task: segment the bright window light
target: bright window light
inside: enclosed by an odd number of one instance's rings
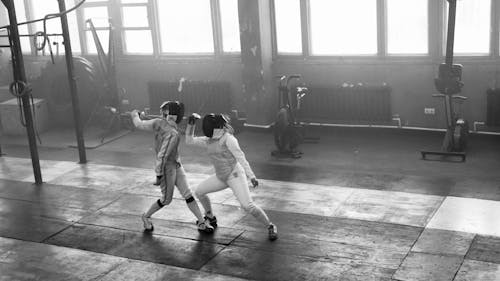
[[[153,54],[152,38],[150,30],[125,30],[124,33],[124,38],[126,43],[125,46],[125,52],[129,54]]]
[[[376,0],[310,0],[311,46],[312,55],[373,55],[377,54],[377,17]]]
[[[24,3],[22,0],[14,0],[14,5],[16,12],[16,19],[18,23],[26,21],[26,17]],[[20,37],[21,48],[23,53],[27,54],[31,53],[31,45],[29,37]],[[0,25],[8,25],[9,23],[8,12],[4,5],[0,4],[5,13],[6,17],[0,21]],[[18,27],[19,34],[23,35],[24,34],[28,34],[28,25],[22,25]],[[5,40],[2,40],[2,44],[8,45],[8,40],[6,37]],[[7,35],[6,29],[1,30],[1,35]]]
[[[457,1],[457,7],[455,31],[454,54],[471,55],[485,55],[489,54],[490,46],[490,36],[491,2],[490,0],[464,0],[460,1]],[[446,5],[446,16],[448,13],[448,5]],[[445,38],[446,38],[447,27],[447,23],[446,21]],[[446,49],[446,40],[444,42],[444,49]]]
[[[126,6],[122,8],[122,19],[123,27],[147,27],[149,26],[148,15],[147,7],[145,6],[134,6],[126,7]]]
[[[300,0],[274,0],[275,8],[275,19],[276,31],[277,51],[281,54],[298,54],[302,53],[301,17]]]
[[[387,0],[387,32],[388,40],[387,50],[388,54],[428,54],[428,0]]]
[[[33,13],[36,19],[44,18],[48,14],[60,13],[59,6],[57,1],[45,1],[42,3],[33,1],[32,3]],[[68,25],[71,43],[72,51],[74,53],[81,53],[80,41],[78,34],[78,27],[77,23],[76,12],[67,14]],[[46,21],[47,33],[53,33],[62,34],[61,21],[59,17],[57,17]],[[64,54],[64,48],[62,35],[55,37],[50,37],[51,43],[58,43],[59,54]],[[75,5],[74,0],[66,0],[65,3],[67,10]],[[36,31],[43,31],[43,22],[37,22],[35,25]],[[57,46],[52,46],[53,53],[56,54],[57,50]],[[45,51],[46,55],[50,51],[46,45]],[[43,38],[38,38],[39,42]]]
[[[211,13],[210,0],[162,0],[158,2],[158,13],[161,42],[161,51],[167,53],[214,53],[214,48]]]
[[[96,28],[101,27],[109,27],[109,20],[108,11],[106,6],[103,6],[99,7],[91,7],[83,9],[84,19],[85,21],[89,19],[91,19],[93,24]]]
[[[107,30],[97,30],[96,32],[99,38],[101,44],[105,53],[107,54],[108,53],[109,39],[109,31]],[[86,31],[87,43],[87,52],[90,54],[97,54],[96,45],[92,35],[91,31]]]
[[[238,0],[219,0],[221,21],[222,34],[223,52],[229,52],[227,53],[237,52],[241,52],[240,39],[239,25],[238,8]]]

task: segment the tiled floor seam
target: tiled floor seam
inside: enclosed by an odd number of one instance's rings
[[[453,277],[452,280],[455,280],[457,276],[458,272],[459,273],[462,266],[465,261],[466,258],[468,254],[471,249],[472,243],[473,243],[475,238],[476,238],[477,234],[475,234],[474,237],[469,245],[469,246],[465,254],[464,255],[462,260],[459,266],[458,267],[458,268]]]
[[[423,227],[424,229],[427,228],[427,227],[432,220],[434,216],[435,216],[438,211],[442,206],[448,196],[443,196],[443,197],[438,207],[433,210],[431,216],[430,214],[424,226]]]
[[[425,231],[425,227],[422,227],[422,228],[418,236],[413,242],[411,246],[403,259],[401,259],[401,261],[398,267],[396,267],[399,269],[406,259],[413,248],[414,246],[417,242],[421,236],[424,231]],[[396,269],[392,275],[391,274],[391,279],[395,280],[399,280],[400,279],[395,279],[394,276],[397,272],[397,268]]]

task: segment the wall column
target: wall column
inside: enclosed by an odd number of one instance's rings
[[[276,111],[273,105],[274,101],[273,76],[271,71],[272,57],[270,6],[269,0],[238,0],[238,5],[240,32],[242,68],[242,91],[244,104],[247,115],[247,124],[265,126],[269,125],[273,122]]]

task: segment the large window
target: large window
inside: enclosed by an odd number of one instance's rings
[[[489,54],[490,50],[491,0],[466,0],[462,1],[457,1],[456,23],[455,32],[454,53],[458,54],[483,55]],[[446,5],[446,9],[448,9],[448,5]]]
[[[147,1],[145,0],[121,0],[122,4],[121,10],[122,14],[123,37],[124,47],[124,52],[128,54],[152,54],[153,52],[152,34],[151,32]]]
[[[386,4],[387,10],[387,54],[428,54],[428,0],[387,0]]]
[[[36,19],[40,19],[49,14],[60,13],[58,2],[56,1],[45,1],[42,6],[38,3],[32,2],[33,17]],[[78,29],[76,17],[76,12],[67,14],[68,24],[72,49],[72,52],[79,53],[81,52],[79,36],[78,35]],[[61,21],[59,17],[46,20],[46,30],[48,34],[62,34]],[[62,35],[57,36],[51,36],[50,39],[53,54],[58,54],[56,53],[64,54],[64,48]],[[34,26],[35,30],[32,31],[43,31],[43,22],[37,22]],[[66,0],[65,2],[67,10],[74,6],[74,0]],[[47,55],[49,52],[49,46],[47,41],[45,48],[41,51]],[[44,40],[41,38],[37,38],[38,43]]]
[[[223,52],[230,53],[241,52],[240,39],[239,25],[238,8],[238,0],[219,0],[220,10],[221,23],[222,35],[222,40]]]
[[[214,53],[214,43],[212,25],[212,15],[211,11],[210,0],[162,0],[158,2],[158,18],[160,33],[161,51],[164,53],[182,53],[186,54],[207,53]]]
[[[301,19],[300,0],[274,0],[275,12],[276,39],[277,47],[277,52],[280,54],[298,54],[302,53]]]
[[[310,17],[311,49],[312,55],[375,55],[377,52],[377,0],[310,0]]]
[[[26,11],[23,0],[14,0],[14,5],[16,12],[16,19],[18,23],[25,22],[27,17],[25,11]],[[23,53],[29,54],[31,51],[31,45],[29,37],[22,36],[24,37],[20,37],[21,48]],[[5,18],[0,19],[0,26],[9,25],[8,12],[4,5],[0,3],[0,6],[5,14]],[[19,25],[18,30],[20,35],[27,35],[29,32],[27,25]],[[2,45],[8,45],[8,38],[3,37],[0,41]],[[7,29],[2,29],[0,32],[0,36],[7,36]]]
[[[97,36],[103,48],[104,52],[108,53],[107,52],[109,47],[109,21],[108,10],[107,5],[101,5],[97,6],[84,7],[83,14],[87,53],[92,54],[97,54],[96,39],[94,37],[89,24],[87,21],[90,19],[95,28]]]

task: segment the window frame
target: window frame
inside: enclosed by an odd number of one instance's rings
[[[341,64],[372,63],[380,64],[393,63],[416,63],[420,64],[439,63],[444,58],[443,48],[445,41],[443,36],[446,28],[445,23],[446,4],[442,1],[427,0],[428,14],[428,43],[428,54],[388,54],[387,49],[388,44],[387,23],[387,0],[377,0],[377,55],[330,55],[320,56],[311,54],[310,49],[311,40],[310,36],[311,30],[310,19],[309,0],[301,0],[302,49],[302,54],[286,54],[278,53],[276,38],[276,17],[274,0],[270,0],[272,42],[273,48],[273,60],[310,63],[315,64],[325,64],[337,63]],[[490,49],[490,55],[473,56],[458,54],[454,55],[461,61],[466,62],[488,62],[493,59],[497,61],[500,60],[500,4],[495,0],[491,0]]]
[[[93,39],[87,34],[90,30],[87,26],[84,19],[84,9],[94,7],[107,7],[108,16],[113,19],[113,23],[116,30],[114,38],[117,58],[121,60],[135,59],[148,60],[162,59],[175,60],[189,60],[198,61],[213,60],[234,61],[241,57],[241,51],[237,52],[224,52],[222,42],[222,31],[219,0],[210,0],[210,12],[213,34],[214,53],[161,53],[161,40],[159,31],[158,8],[158,0],[148,0],[144,3],[123,3],[119,0],[105,0],[95,2],[85,2],[80,8],[76,10],[76,14],[81,53],[79,55],[91,57],[97,56],[97,53],[89,53],[87,44],[91,43],[87,41]],[[126,52],[124,30],[150,30],[152,39],[153,49],[153,54],[130,53]],[[122,7],[127,6],[146,6],[149,18],[149,27],[124,27],[122,23],[123,18],[122,13]],[[25,13],[28,18],[32,18],[33,5],[36,4],[35,0],[23,0],[25,7]],[[30,52],[24,54],[28,56],[36,56],[35,50],[32,46]],[[35,29],[31,23],[28,27],[28,32],[34,35]],[[96,27],[96,31],[103,30],[107,30],[107,27]],[[33,38],[30,36],[30,45],[33,45]]]
[[[140,57],[149,56],[156,56],[158,52],[157,47],[155,43],[156,38],[155,34],[156,30],[152,27],[155,26],[153,3],[149,0],[144,3],[121,3],[121,0],[117,0],[117,13],[119,13],[118,20],[117,28],[120,32],[117,32],[116,36],[120,36],[121,40],[121,54],[125,56],[136,56]],[[130,30],[149,31],[151,34],[152,53],[139,53],[127,52],[125,32]],[[146,7],[148,18],[148,27],[125,27],[123,23],[123,7]]]
[[[494,57],[494,52],[495,46],[492,46],[492,40],[494,39],[493,32],[495,24],[494,25],[495,11],[495,7],[494,3],[498,0],[490,0],[490,25],[488,53],[472,53],[474,52],[466,53],[458,53],[458,54],[454,52],[454,57],[465,58],[469,60],[475,58],[489,58]],[[447,17],[448,15],[447,2],[443,2],[441,11],[442,15],[442,28],[440,29],[441,33],[441,41],[442,43],[440,51],[442,53],[442,57],[445,57],[446,49],[447,25]],[[455,31],[455,37],[456,35],[456,29]]]

